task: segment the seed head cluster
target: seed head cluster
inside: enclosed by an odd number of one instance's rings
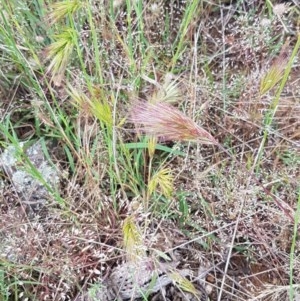
[[[192,120],[177,109],[165,103],[137,102],[133,107],[131,113],[130,121],[134,123],[136,128],[137,132],[143,133],[150,136],[153,136],[163,141],[197,141],[206,144],[217,144],[216,140],[205,130],[199,126]]]

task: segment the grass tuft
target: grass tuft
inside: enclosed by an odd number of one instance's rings
[[[300,12],[294,0],[289,5],[267,1],[235,1],[177,0],[163,1],[145,0],[108,1],[62,0],[58,1],[0,0],[0,300],[82,300],[91,301],[99,296],[112,280],[112,300],[117,289],[135,288],[135,292],[126,291],[126,298],[143,295],[143,300],[202,300],[207,295],[210,300],[292,301],[299,293],[300,273],[299,244],[299,151],[300,133],[299,50],[300,46],[299,21]],[[150,275],[148,279],[126,276],[127,266],[144,269]],[[39,171],[42,166],[49,166],[57,171],[59,178],[53,187],[48,177]],[[18,149],[18,160],[8,168],[7,163],[11,147]],[[38,181],[24,180],[26,194],[20,187],[20,177],[26,173]],[[40,152],[27,156],[27,147],[35,145],[38,140]],[[157,277],[173,282],[157,291]],[[147,292],[142,289],[143,280],[150,286]],[[120,277],[114,271],[124,271]],[[48,192],[43,195],[38,187]]]

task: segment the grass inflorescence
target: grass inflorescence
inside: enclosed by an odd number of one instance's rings
[[[97,293],[109,273],[124,261],[138,267],[140,262],[149,257],[158,265],[172,260],[172,269],[166,273],[174,283],[166,288],[165,296],[171,299],[180,294],[189,300],[199,299],[198,288],[204,289],[211,300],[294,300],[300,294],[299,223],[299,145],[300,141],[299,70],[299,9],[293,1],[288,5],[257,1],[172,1],[136,0],[111,1],[71,0],[53,1],[0,0],[0,150],[0,300],[77,300]],[[164,298],[162,291],[152,295],[142,291],[145,300]],[[57,172],[58,181],[49,180],[42,170],[51,175]],[[38,143],[41,153],[29,151]],[[189,269],[189,274],[183,277],[181,272]]]

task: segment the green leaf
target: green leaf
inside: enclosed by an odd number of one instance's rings
[[[186,153],[180,151],[160,144],[156,144],[155,148],[156,150],[160,150],[171,154],[180,156],[185,157],[186,155]],[[128,143],[124,144],[125,148],[130,149],[148,149],[148,143],[146,142],[139,142],[135,143]]]

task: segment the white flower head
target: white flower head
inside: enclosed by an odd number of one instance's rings
[[[273,9],[273,13],[278,16],[281,16],[289,10],[289,4],[283,3],[278,4],[274,5]]]

